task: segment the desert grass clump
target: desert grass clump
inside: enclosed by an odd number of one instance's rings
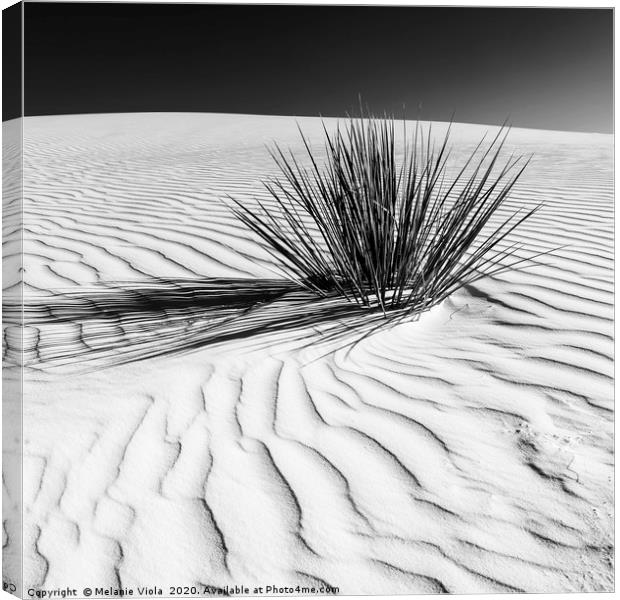
[[[508,130],[503,127],[485,150],[482,142],[471,152],[463,165],[450,177],[447,166],[450,128],[438,145],[433,144],[431,132],[425,133],[419,123],[409,133],[403,120],[403,142],[398,145],[394,118],[363,115],[359,118],[349,118],[332,133],[323,125],[326,157],[323,161],[300,129],[305,151],[304,160],[277,145],[269,150],[281,174],[264,182],[272,201],[250,206],[235,200],[233,210],[243,223],[262,238],[269,250],[280,259],[294,280],[319,296],[341,296],[361,306],[388,312],[395,309],[419,313],[439,303],[456,290],[481,278],[515,267],[521,260],[515,256],[516,246],[505,244],[506,237],[537,209],[501,215],[498,211],[524,169],[526,161],[512,156],[500,165],[500,155]]]

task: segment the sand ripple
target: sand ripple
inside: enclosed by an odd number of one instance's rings
[[[298,144],[292,118],[220,115],[133,114],[27,118],[25,122],[24,193],[26,324],[22,329],[10,292],[16,281],[5,281],[5,359],[9,365],[25,350],[24,446],[25,570],[28,587],[79,585],[262,585],[339,586],[341,593],[366,594],[505,591],[552,592],[613,589],[613,257],[612,136],[515,130],[510,143],[536,157],[511,199],[511,207],[545,205],[517,234],[527,253],[562,248],[533,262],[532,268],[470,285],[417,321],[379,331],[354,344],[303,344],[317,314],[293,323],[283,305],[273,259],[251,234],[238,227],[220,198],[229,193],[249,202],[261,193],[258,180],[273,168],[262,146],[269,139]],[[237,318],[255,298],[249,289],[224,298],[213,313],[207,280],[270,279],[273,304],[244,336],[213,340],[195,334],[209,329],[206,320]],[[454,141],[463,152],[477,142],[484,128],[458,124]],[[19,256],[19,231],[5,228],[5,256]],[[93,361],[87,370],[64,369],[72,357]],[[303,118],[303,129],[319,141],[320,123]],[[139,361],[126,360],[125,347],[137,348]],[[11,551],[10,524],[5,523],[5,552]],[[4,481],[5,497],[11,498],[13,483]]]

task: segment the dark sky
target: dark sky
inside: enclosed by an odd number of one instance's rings
[[[613,23],[612,10],[298,6],[151,5],[29,2],[25,6],[25,114],[32,115],[98,112],[183,111],[337,116],[355,106],[359,93],[374,111],[389,110],[401,115],[404,102],[409,117],[427,119],[448,120],[454,111],[456,122],[501,123],[508,116],[514,126],[554,129],[610,132],[612,128],[612,55]]]
[[[21,53],[22,49],[21,34],[21,4],[15,4],[2,11],[2,102],[3,120],[18,117],[21,113]]]

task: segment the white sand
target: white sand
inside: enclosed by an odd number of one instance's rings
[[[77,373],[66,365],[66,353],[87,354],[88,332],[69,322],[25,330],[26,344],[36,348],[25,376],[24,415],[25,587],[104,586],[174,585],[321,586],[325,582],[348,594],[500,591],[557,592],[613,589],[613,510],[612,265],[613,223],[612,136],[514,129],[509,146],[536,156],[510,199],[510,207],[545,205],[514,237],[534,251],[566,246],[540,261],[551,264],[482,281],[459,292],[418,321],[372,335],[352,348],[300,348],[293,332],[273,333],[258,347],[250,340],[238,340],[189,352]],[[293,118],[157,113],[26,118],[25,123],[25,272],[27,301],[86,285],[151,278],[273,277],[273,259],[232,217],[220,199],[229,193],[239,198],[265,197],[259,179],[275,170],[263,146],[270,138],[300,148]],[[489,127],[457,124],[453,137],[457,163]],[[10,562],[18,528],[5,522],[5,559]],[[302,118],[302,128],[320,145],[321,131],[318,119]],[[116,322],[108,336],[122,342],[129,329]],[[5,504],[17,491],[5,480]],[[17,249],[15,233],[4,240]]]

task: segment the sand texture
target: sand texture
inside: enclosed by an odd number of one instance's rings
[[[293,117],[144,113],[25,118],[24,125],[24,229],[25,329],[18,330],[12,297],[17,279],[4,281],[9,326],[5,331],[6,378],[16,381],[20,349],[24,351],[24,564],[26,588],[160,585],[167,592],[167,585],[337,586],[342,594],[609,591],[613,590],[613,137],[608,135],[514,129],[506,150],[535,155],[506,208],[544,206],[512,236],[526,254],[556,249],[523,270],[485,279],[463,289],[417,320],[374,332],[353,344],[354,329],[337,306],[339,337],[322,336],[325,315],[333,311],[289,290],[275,259],[229,212],[227,193],[245,202],[268,198],[259,181],[276,170],[263,145],[271,140],[301,149]],[[456,165],[490,127],[456,124],[452,138]],[[4,560],[14,561],[19,527],[4,514]],[[5,261],[19,254],[19,228],[5,228]],[[300,124],[314,144],[321,145],[321,121],[301,117]],[[20,494],[14,481],[4,480],[5,503]],[[267,292],[270,300],[248,317],[246,308]]]

